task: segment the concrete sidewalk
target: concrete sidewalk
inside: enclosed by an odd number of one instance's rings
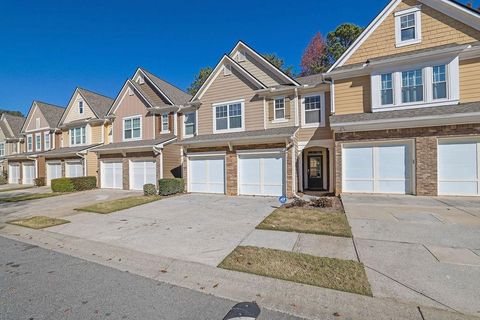
[[[474,317],[464,316],[458,313],[453,313],[412,304],[406,304],[395,302],[389,299],[373,298],[347,293],[248,274],[225,270],[206,265],[169,258],[165,258],[106,244],[54,233],[47,231],[31,230],[9,225],[0,231],[0,235],[77,257],[83,259],[175,285],[238,301],[257,301],[266,308],[309,319],[351,319],[360,320],[393,319],[397,320],[410,319],[426,320],[455,319],[479,319]]]

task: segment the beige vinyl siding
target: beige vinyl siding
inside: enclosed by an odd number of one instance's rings
[[[77,93],[75,99],[72,100],[72,104],[70,105],[64,120],[63,123],[68,123],[74,121],[93,118],[97,118],[95,114],[87,103],[82,97],[79,93]],[[83,112],[84,113],[80,114],[78,105],[79,101],[83,101]]]
[[[480,40],[480,32],[465,24],[414,0],[403,0],[394,11],[400,11],[415,6],[421,5],[422,39],[421,43],[396,48],[395,29],[395,18],[393,14],[387,17],[383,22],[357,50],[347,61],[345,64],[353,64],[367,61],[369,59],[411,51],[454,43],[463,44]]]
[[[263,99],[255,97],[255,86],[241,75],[234,69],[232,69],[232,74],[225,76],[221,70],[218,75],[205,92],[201,100],[202,104],[198,111],[198,131],[199,135],[208,134],[213,134],[213,109],[212,105],[214,104],[244,99],[245,107],[242,114],[245,118],[245,130],[257,130],[264,129],[264,114]]]
[[[62,133],[60,143],[56,148],[64,147],[68,147],[70,146],[69,131],[67,130],[63,130]],[[63,147],[62,144],[62,139],[63,141]]]
[[[463,103],[471,102],[480,101],[480,57],[475,59],[460,61],[460,101]]]
[[[92,152],[88,152],[86,156],[85,155],[86,163],[86,170],[87,176],[95,176],[97,179],[97,184],[98,182],[98,158],[96,153]]]
[[[95,126],[90,126],[91,136],[91,144],[103,143],[102,142],[102,133],[103,125],[99,125]]]
[[[162,152],[163,158],[163,178],[167,179],[168,178],[177,178],[181,176],[181,145],[169,144],[164,147]]]
[[[371,108],[371,84],[370,75],[362,76],[349,79],[335,80],[335,111],[336,115],[370,112]]]
[[[29,116],[27,120],[27,126],[25,131],[32,131],[41,128],[46,128],[50,127],[44,116],[42,112],[38,108],[34,106],[33,108],[34,110]],[[39,118],[40,120],[40,127],[36,129],[36,119]]]
[[[313,140],[321,140],[332,139],[333,135],[329,123],[329,117],[331,113],[331,99],[330,92],[325,92],[325,126],[316,128],[304,128],[300,127],[298,131],[296,136],[297,140],[303,142]],[[300,113],[300,119],[304,116]],[[301,99],[301,97],[298,98]]]
[[[295,101],[293,96],[284,96],[285,108],[285,120],[279,120],[275,120],[274,110],[274,98],[266,100],[266,116],[267,118],[266,127],[269,128],[288,127],[295,126]],[[280,96],[276,98],[281,98]],[[281,121],[277,123],[276,121]]]
[[[257,62],[253,57],[246,53],[246,57],[245,61],[237,62],[245,69],[257,79],[265,85],[269,87],[278,85],[282,83],[280,79],[272,73],[273,72],[263,65]]]

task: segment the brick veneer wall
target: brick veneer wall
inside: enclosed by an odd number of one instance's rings
[[[335,133],[335,160],[336,194],[342,193],[342,143],[346,142],[387,141],[391,141],[405,139],[413,139],[415,144],[415,182],[416,195],[431,196],[436,196],[438,193],[437,152],[437,142],[438,138],[447,137],[453,137],[476,136],[480,135],[480,124],[467,124],[463,125],[457,125],[417,128],[399,129],[372,131]]]

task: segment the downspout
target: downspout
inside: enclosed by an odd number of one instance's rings
[[[331,104],[330,109],[330,115],[334,115],[335,113],[335,95],[334,80],[332,79],[328,80],[324,79],[323,81],[326,83],[330,84],[330,98]]]
[[[160,149],[155,146],[153,146],[154,154],[159,155],[161,155],[160,159],[159,163],[160,161],[159,176],[157,180],[157,183],[159,179],[163,179],[163,160],[162,149],[164,148],[160,148]]]

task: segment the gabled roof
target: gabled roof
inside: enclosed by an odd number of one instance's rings
[[[97,116],[99,119],[103,119],[106,115],[112,104],[114,100],[108,97],[79,87],[77,88],[79,92],[85,100],[92,110]]]
[[[472,27],[480,31],[480,13],[454,0],[417,0],[420,2],[455,19]],[[332,66],[327,73],[332,71],[338,67],[341,67],[365,41],[382,23],[395,9],[402,0],[391,0],[387,5],[371,22],[353,43]]]
[[[4,133],[5,137],[10,139],[19,138],[20,136],[21,130],[23,125],[25,121],[25,117],[15,116],[7,113],[3,113],[0,119],[0,127]]]
[[[307,85],[311,86],[316,85],[323,83],[323,74],[319,73],[317,74],[310,75],[308,76],[298,77],[297,76],[296,81],[302,85]]]
[[[65,109],[65,108],[51,104],[46,103],[38,101],[33,102],[35,103],[42,113],[50,127],[51,128],[56,128],[63,113]]]
[[[165,97],[175,105],[183,105],[187,104],[190,100],[192,96],[173,85],[161,79],[150,72],[143,68],[138,68],[138,71],[142,72],[157,88]]]

